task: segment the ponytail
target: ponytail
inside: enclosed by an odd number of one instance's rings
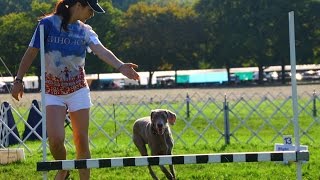
[[[86,1],[87,0],[59,0],[56,5],[55,7],[54,14],[62,16],[62,21],[60,30],[63,29],[64,31],[68,31],[68,24],[71,17],[71,15],[70,8],[76,4],[78,2],[80,2],[82,6],[86,6],[88,5]]]

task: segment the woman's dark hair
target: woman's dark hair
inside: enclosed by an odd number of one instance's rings
[[[88,6],[88,4],[86,0],[62,0],[58,1],[55,7],[54,14],[62,16],[62,20],[61,27],[63,30],[68,31],[68,30],[67,26],[71,16],[70,9],[73,6],[78,2],[80,2],[82,6]]]

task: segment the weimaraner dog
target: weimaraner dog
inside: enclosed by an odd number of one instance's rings
[[[147,150],[145,145],[148,144],[152,156],[165,155],[172,155],[172,151],[174,143],[170,128],[168,124],[174,125],[176,118],[175,113],[165,109],[156,109],[151,111],[151,115],[147,117],[139,118],[141,119],[136,120],[133,126],[133,141],[136,146],[140,152],[142,156],[148,156]],[[168,179],[175,179],[175,171],[173,165],[169,165],[170,169],[170,173],[164,166],[165,165],[160,165],[161,170],[165,174]],[[156,175],[152,169],[150,165],[148,167],[150,174],[153,179],[158,179]]]

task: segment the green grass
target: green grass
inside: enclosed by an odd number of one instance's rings
[[[273,151],[274,143],[282,143],[282,135],[294,135],[294,128],[291,118],[293,113],[291,101],[281,100],[263,101],[253,100],[248,101],[228,102],[233,111],[229,113],[230,127],[232,133],[230,145],[224,146],[223,129],[224,115],[222,111],[222,103],[211,102],[207,104],[203,102],[191,104],[190,109],[190,118],[186,117],[185,104],[177,102],[169,104],[154,103],[146,105],[142,104],[107,106],[103,106],[91,109],[92,121],[89,128],[91,141],[95,147],[91,146],[93,158],[140,156],[126,131],[131,134],[131,130],[134,120],[140,117],[149,115],[151,109],[158,108],[164,108],[178,110],[176,125],[172,126],[175,141],[174,154],[199,154],[229,152],[244,152]],[[280,163],[264,162],[266,163],[238,163],[216,164],[176,165],[177,179],[233,179],[296,179],[296,166],[294,162],[287,165]],[[301,137],[301,144],[308,145],[310,153],[310,161],[302,165],[303,179],[320,179],[318,171],[320,167],[320,154],[319,147],[320,127],[318,117],[312,117],[312,106],[306,101],[301,100],[299,109],[303,109],[299,115],[299,121]],[[26,161],[4,165],[0,165],[0,179],[42,179],[42,172],[36,172],[36,162],[42,161],[42,151],[38,150],[42,143],[38,141],[25,143],[32,149],[32,153],[26,152]],[[146,167],[124,167],[126,168],[92,169],[92,179],[138,179],[151,179]],[[74,148],[68,146],[68,159],[74,159]],[[71,130],[66,128],[67,139],[72,143]],[[165,179],[163,173],[155,166],[156,172],[161,179]],[[71,174],[72,179],[79,179],[77,171],[73,170]],[[117,144],[111,144],[104,134],[107,133]],[[49,179],[53,179],[56,171],[49,171]],[[207,128],[201,139],[195,131],[200,133]],[[19,123],[18,127],[21,136],[23,124]],[[193,129],[187,128],[189,122]],[[51,156],[48,152],[48,159],[52,160]],[[27,112],[22,116],[27,119]],[[121,135],[116,133],[122,129]],[[14,114],[16,121],[18,117]],[[97,125],[102,126],[101,130]]]

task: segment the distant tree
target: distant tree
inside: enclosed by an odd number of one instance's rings
[[[1,10],[0,12],[0,16],[1,16],[12,13],[17,13],[26,12],[31,10],[30,3],[31,5],[32,0],[1,0],[0,3]]]
[[[130,6],[131,5],[136,3],[140,0],[112,0],[112,2],[113,6],[117,8],[123,10],[121,11],[126,11]]]
[[[317,19],[320,19],[320,1],[304,0],[306,1],[298,1],[295,10],[295,21],[296,43],[297,59],[298,63],[310,64],[314,63],[318,64],[320,59],[320,24]]]
[[[107,48],[111,50],[120,58],[123,58],[119,52],[119,43],[118,36],[116,36],[118,27],[119,27],[124,13],[117,9],[112,6],[111,2],[98,2],[105,10],[107,12],[102,14],[96,13],[93,18],[88,20],[87,23],[92,26],[92,27],[98,35],[100,40]],[[113,72],[116,70],[102,61],[96,56],[92,54],[88,54],[86,60],[87,61],[86,66],[86,73],[102,73]],[[128,60],[123,60],[126,61]]]
[[[259,80],[262,81],[264,67],[279,64],[283,66],[289,63],[288,34],[288,12],[292,10],[296,12],[296,35],[302,39],[297,38],[297,46],[305,58],[297,57],[297,62],[302,63],[307,62],[306,59],[310,59],[314,50],[311,46],[317,37],[312,35],[316,30],[313,25],[315,21],[310,21],[319,16],[319,11],[315,14],[316,10],[310,11],[310,8],[314,9],[318,3],[308,0],[300,1],[296,0],[286,1],[277,0],[267,1],[263,0],[253,1],[229,0],[228,1],[218,0],[200,0],[195,7],[196,11],[200,14],[201,19],[204,21],[206,34],[208,35],[208,43],[205,47],[205,52],[208,53],[207,57],[211,59],[218,66],[225,67],[230,75],[230,68],[242,66],[257,66],[259,69]],[[303,47],[301,42],[305,42]]]
[[[4,60],[10,71],[13,75],[17,70],[21,59],[26,49],[31,38],[33,32],[34,24],[32,18],[23,12],[24,13],[13,13],[0,17],[0,51],[0,55]]]
[[[198,1],[199,0],[141,0],[138,2],[142,2],[145,3],[149,5],[153,5],[156,4],[162,6],[166,6],[173,3],[178,5],[181,6],[194,6],[192,5]]]
[[[0,55],[8,67],[11,73],[4,71],[4,72],[15,75],[17,71],[20,61],[24,53],[28,46],[36,26],[40,17],[51,12],[54,5],[54,2],[48,1],[50,3],[43,2],[39,2],[38,0],[34,0],[22,8],[28,11],[17,13],[12,12],[6,15],[0,16],[0,41],[3,43],[0,43]],[[40,61],[35,61],[27,73],[40,76]]]
[[[200,26],[197,22],[197,14],[190,8],[183,8],[173,4],[163,7],[156,5],[148,5],[144,3],[138,3],[137,5],[131,6],[126,14],[123,27],[119,34],[122,38],[122,49],[128,58],[130,58],[139,65],[139,69],[149,71],[149,84],[150,84],[154,71],[159,70],[197,68],[198,64],[198,50],[202,35]]]
[[[133,5],[139,2],[147,3],[149,5],[155,4],[163,6],[165,6],[171,3],[175,3],[180,5],[183,6],[191,6],[196,2],[199,0],[112,0],[112,2],[113,6],[117,8],[122,10],[123,11],[127,11],[131,5]]]
[[[230,78],[230,68],[235,67],[241,66],[241,62],[245,57],[247,55],[242,54],[245,48],[243,44],[245,42],[245,38],[240,34],[245,32],[245,25],[242,20],[242,16],[239,7],[241,3],[239,0],[228,1],[216,0],[200,0],[195,6],[195,10],[200,14],[200,18],[204,25],[204,30],[207,37],[207,41],[203,48],[202,52],[205,54],[204,57],[207,58],[207,61],[211,61],[214,66],[219,68],[223,67],[227,68],[226,69]]]

